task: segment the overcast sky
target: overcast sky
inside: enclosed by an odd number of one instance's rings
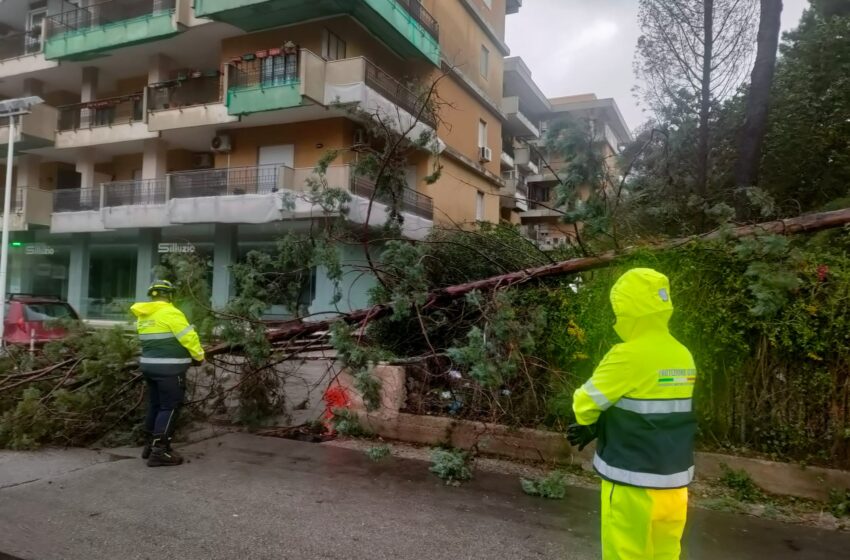
[[[506,39],[512,55],[522,57],[531,70],[534,80],[548,98],[583,93],[594,93],[601,98],[614,97],[632,130],[645,120],[631,92],[635,80],[632,67],[634,50],[639,34],[637,19],[638,0],[524,0],[520,13],[507,16]],[[784,0],[782,23],[784,30],[795,28],[808,0]]]

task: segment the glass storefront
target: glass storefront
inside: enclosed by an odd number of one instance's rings
[[[130,306],[134,303],[136,290],[137,247],[129,244],[121,245],[94,245],[90,247],[90,258],[87,318],[109,320],[127,320]]]
[[[8,293],[22,293],[51,296],[67,297],[70,250],[68,246],[29,242],[12,242],[9,249],[8,278]]]

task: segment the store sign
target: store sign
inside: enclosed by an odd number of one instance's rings
[[[29,244],[25,246],[25,255],[55,255],[55,249],[49,245],[43,244]]]
[[[158,246],[158,254],[164,254],[179,253],[188,254],[195,253],[197,248],[193,245],[188,243],[160,243]]]

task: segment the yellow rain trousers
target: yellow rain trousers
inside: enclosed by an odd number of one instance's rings
[[[688,488],[658,490],[621,485],[603,479],[601,493],[601,516],[603,560],[679,560],[681,551],[681,540],[686,521],[688,498]]]
[[[679,558],[688,502],[687,486],[693,479],[693,445],[696,423],[692,408],[692,398],[696,372],[691,353],[669,333],[668,323],[673,311],[669,282],[664,275],[651,269],[637,268],[626,272],[612,287],[610,298],[617,320],[614,328],[623,342],[614,346],[598,365],[591,378],[574,393],[573,410],[579,425],[596,425],[598,437],[594,468],[602,478],[601,515],[603,560],[675,560]]]

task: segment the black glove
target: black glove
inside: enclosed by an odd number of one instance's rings
[[[579,451],[581,451],[597,437],[597,424],[583,425],[575,423],[569,426],[567,432],[567,438],[570,444],[574,446],[578,446]]]
[[[192,359],[192,366],[197,367],[203,364],[204,362],[205,361],[201,360]]]

